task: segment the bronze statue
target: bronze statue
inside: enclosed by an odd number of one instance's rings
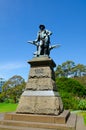
[[[33,54],[37,57],[41,55],[48,56],[49,56],[50,52],[51,49],[61,46],[59,44],[51,46],[50,45],[50,36],[52,33],[52,32],[45,29],[45,25],[40,25],[39,28],[40,30],[37,35],[37,39],[33,41],[29,41],[27,42],[33,44],[37,46],[37,51]]]

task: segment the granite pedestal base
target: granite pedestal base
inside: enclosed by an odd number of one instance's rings
[[[26,83],[26,88],[22,95],[21,96],[16,113],[31,113],[36,114],[55,115],[59,115],[63,110],[63,106],[60,95],[59,94],[57,91],[57,89],[55,81],[55,76],[53,68],[56,66],[53,60],[48,57],[42,56],[44,57],[33,58],[32,60],[28,62],[30,65],[30,71],[27,84]]]

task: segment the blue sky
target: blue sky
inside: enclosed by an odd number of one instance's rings
[[[80,63],[86,65],[86,0],[0,0],[0,77],[2,77],[6,79],[6,80],[13,76],[14,75],[20,75],[27,80],[30,66],[27,63],[27,61],[32,59],[33,55],[33,53],[36,49],[35,46],[28,44],[27,41],[36,39],[36,35],[38,30],[39,30],[38,26],[41,24],[44,24],[48,30],[52,31],[53,33],[51,37],[51,44],[61,43],[61,47],[53,50],[52,51],[50,57],[55,61],[57,65],[62,63],[66,61],[67,60],[73,60],[76,64]]]

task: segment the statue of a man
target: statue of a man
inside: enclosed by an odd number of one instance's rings
[[[40,30],[37,35],[37,39],[33,41],[28,41],[28,43],[30,43],[36,46],[37,47],[37,51],[35,52],[34,53],[35,57],[37,57],[41,55],[43,55],[47,56],[45,55],[49,56],[50,52],[53,48],[56,48],[60,46],[60,44],[52,45],[50,45],[50,36],[52,33],[52,32],[45,29],[45,25],[40,25],[39,28]]]
[[[37,50],[39,51],[37,51],[39,56],[40,55],[49,55],[49,49],[50,39],[50,35],[53,33],[50,31],[46,30],[44,25],[40,25],[39,28],[40,30],[37,35],[37,39],[33,42],[36,43],[40,42],[39,43]]]

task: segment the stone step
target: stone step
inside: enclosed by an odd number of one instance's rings
[[[0,113],[0,120],[3,120],[4,118],[4,113]]]
[[[75,130],[75,124],[77,124],[73,122],[75,121],[76,123],[76,116],[75,116],[72,114],[71,114],[68,120],[71,120],[66,122],[68,123],[62,124],[50,123],[46,123],[34,122],[22,121],[8,120],[4,120],[0,121],[0,125],[4,127],[5,126],[12,126],[12,127],[16,126],[16,127],[15,130],[16,130],[16,128],[20,127],[25,128],[36,128],[45,129],[54,130],[52,129],[57,130]]]
[[[35,128],[30,128],[26,127],[25,129],[25,127],[21,127],[11,126],[6,126],[0,125],[0,130],[53,130],[51,129],[47,129]]]
[[[36,121],[38,122],[23,121],[13,120],[16,118],[12,119],[12,115],[10,119],[10,120],[3,119],[3,116],[1,116],[0,123],[0,130],[86,130],[86,128],[83,121],[83,118],[79,116],[77,116],[74,114],[70,114],[70,116],[68,118],[67,122],[62,124],[57,123],[53,123],[49,122],[50,123],[46,122],[47,123],[43,122],[45,123],[40,122]],[[66,111],[60,116],[67,115],[66,112],[68,111]]]
[[[77,116],[77,121],[76,126],[76,130],[86,130],[86,127],[84,123],[83,117],[79,116]]]
[[[75,128],[71,126],[71,127],[66,126],[68,125],[62,124],[55,124],[43,123],[39,123],[35,122],[37,123],[33,122],[35,123],[29,122],[30,123],[25,122],[21,122],[17,121],[18,122],[14,121],[16,122],[12,121],[3,121],[5,122],[1,123],[0,127],[3,128],[3,127],[8,128],[8,125],[10,129],[10,127],[15,128],[15,130],[19,128],[20,129],[21,128],[25,130],[28,128],[35,128],[33,129],[37,128],[35,129],[39,128],[37,129],[43,129],[56,130],[75,130]],[[6,130],[8,130],[7,128]]]
[[[58,123],[61,124],[65,124],[67,120],[68,116],[69,118],[70,112],[68,110],[64,110],[63,113],[62,113],[58,116],[46,115],[42,115],[28,114],[23,114],[9,113],[5,114],[5,115],[4,119],[7,120],[24,121],[36,122],[45,123],[56,123],[54,124]]]
[[[67,126],[70,127],[76,128],[77,116],[77,115],[72,113],[69,117],[67,121]],[[75,130],[75,129],[74,128],[74,130]]]

